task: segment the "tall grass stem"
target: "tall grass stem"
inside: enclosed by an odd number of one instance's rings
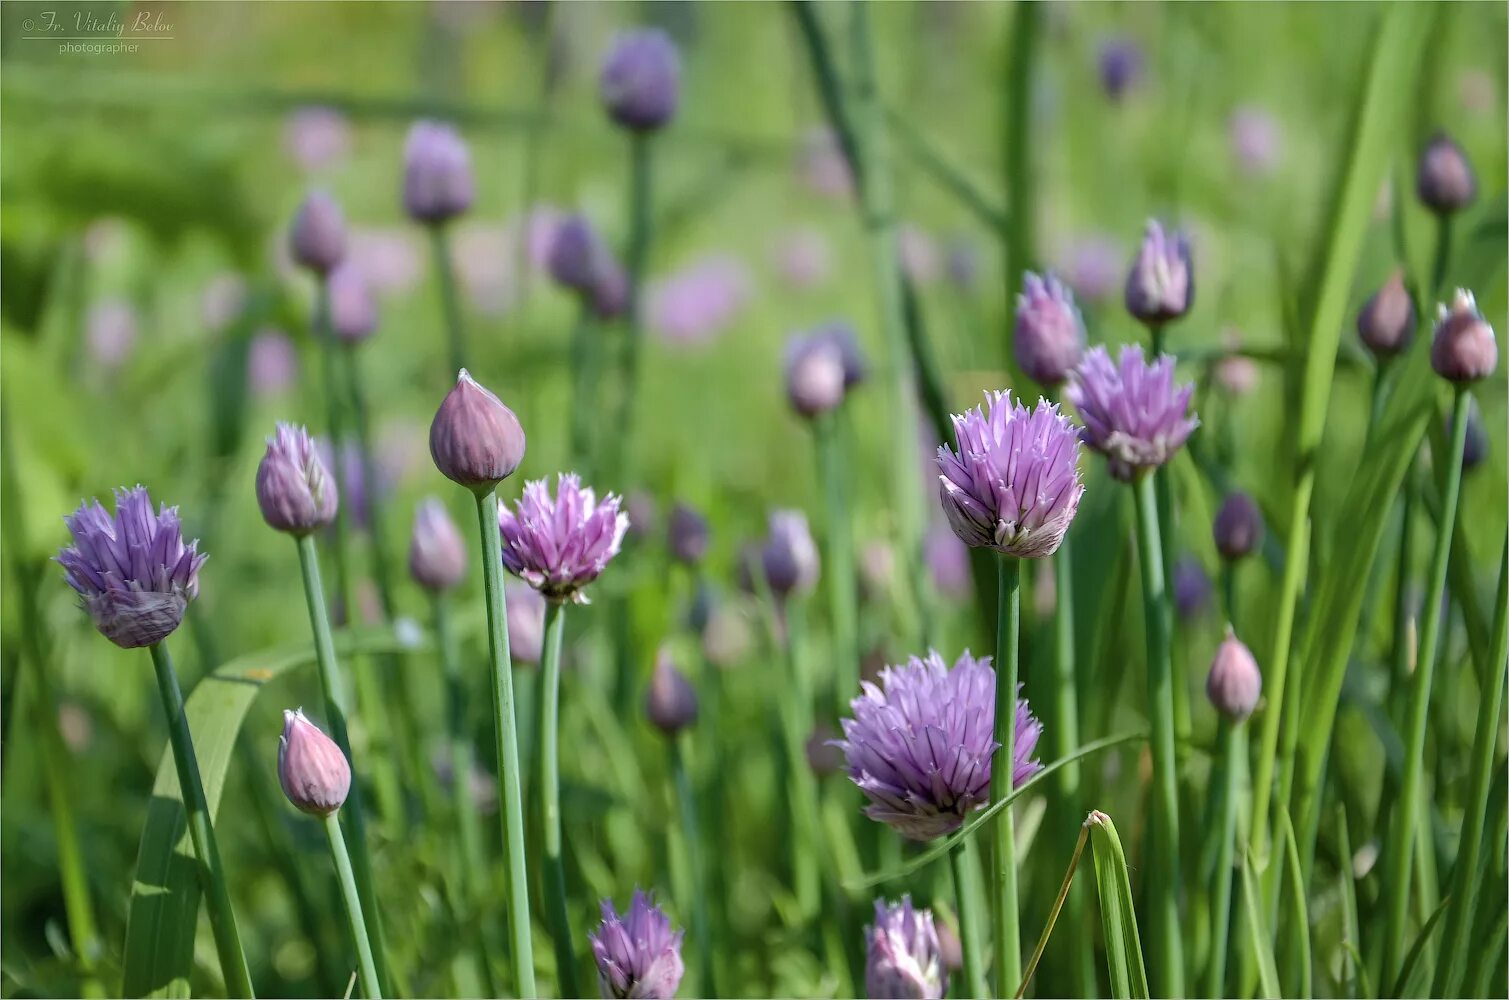
[[[990,802],[1002,801],[1013,791],[1019,663],[1020,603],[1020,560],[1000,554],[998,558],[997,621],[994,665],[996,674],[994,740],[1000,745],[994,756],[990,784]],[[988,836],[991,847],[990,897],[993,915],[994,953],[996,974],[995,997],[1011,996],[1021,976],[1021,963],[1014,825],[1009,805],[992,822]]]
[[[579,995],[566,891],[562,836],[559,759],[559,744],[561,657],[566,616],[564,603],[552,600],[546,604],[541,671],[541,684],[538,692],[539,714],[538,739],[539,789],[545,865],[544,879],[560,992],[564,998]]]
[[[321,822],[327,836],[358,961],[358,975],[363,995],[371,1000],[380,1000],[382,993],[363,916],[361,903],[337,814],[332,814],[323,818]]]

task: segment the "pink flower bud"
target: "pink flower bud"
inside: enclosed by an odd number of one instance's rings
[[[1207,694],[1213,706],[1231,721],[1240,722],[1249,717],[1257,706],[1261,694],[1262,684],[1261,672],[1250,650],[1236,638],[1232,629],[1228,625],[1225,637],[1215,655],[1207,681]]]
[[[351,773],[349,763],[338,745],[303,715],[302,710],[284,710],[285,726],[279,742],[278,767],[279,779],[285,795],[294,806],[307,814],[325,817],[335,813],[344,803],[350,791]]]
[[[515,414],[495,395],[472,379],[466,370],[461,369],[455,386],[440,405],[430,429],[430,451],[437,468],[449,479],[480,494],[491,491],[499,482],[514,472],[523,459],[526,443],[525,435]]]

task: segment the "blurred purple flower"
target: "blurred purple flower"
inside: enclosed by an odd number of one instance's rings
[[[405,142],[402,198],[405,209],[414,221],[431,225],[443,223],[467,211],[474,200],[474,183],[468,147],[453,126],[437,121],[419,120],[411,127]]]
[[[1193,305],[1194,285],[1189,242],[1185,234],[1178,231],[1166,232],[1157,220],[1148,220],[1144,237],[1126,280],[1124,297],[1127,310],[1135,318],[1146,324],[1158,325],[1183,316]]]
[[[408,565],[411,578],[426,590],[437,593],[454,588],[465,579],[467,567],[466,545],[457,526],[450,516],[443,502],[432,496],[421,500],[416,509],[408,554]]]
[[[1080,299],[1091,302],[1099,302],[1113,295],[1121,279],[1122,251],[1113,239],[1103,234],[1089,234],[1078,239],[1070,246],[1065,267],[1068,283]]]
[[[288,156],[305,172],[316,172],[336,165],[349,155],[352,143],[351,127],[348,120],[339,110],[326,106],[313,105],[294,109],[285,120],[283,130],[283,147]]]
[[[647,291],[648,325],[664,340],[677,344],[693,344],[709,342],[735,322],[747,303],[750,293],[750,279],[742,263],[729,256],[711,256],[652,284]]]
[[[1444,303],[1438,305],[1438,318],[1434,329],[1430,353],[1433,369],[1443,378],[1459,384],[1480,380],[1492,374],[1497,364],[1497,345],[1494,331],[1477,307],[1472,291],[1458,288],[1449,307]]]
[[[241,317],[246,307],[248,292],[246,281],[240,274],[233,272],[222,272],[211,278],[202,290],[200,298],[200,320],[211,333],[220,333]]]
[[[1212,583],[1203,566],[1198,559],[1186,554],[1177,559],[1173,568],[1171,586],[1175,610],[1182,619],[1190,619],[1199,615],[1208,605],[1212,592]]]
[[[516,252],[516,236],[507,226],[481,223],[470,223],[456,227],[450,242],[450,256],[461,290],[474,309],[486,316],[501,316],[507,314],[517,302],[519,291]]]
[[[1114,100],[1120,100],[1140,81],[1143,70],[1143,56],[1140,46],[1131,38],[1119,37],[1103,41],[1098,53],[1098,68],[1100,83],[1107,95]]]
[[[798,149],[797,172],[803,184],[814,193],[830,198],[849,198],[855,190],[853,174],[844,156],[841,146],[832,130],[824,126],[818,126],[808,130]]]
[[[1405,286],[1402,268],[1395,268],[1382,286],[1367,300],[1358,314],[1356,324],[1359,337],[1366,348],[1377,358],[1391,357],[1407,348],[1414,337],[1416,318],[1413,300]]]
[[[823,284],[830,278],[832,270],[832,248],[826,237],[819,230],[804,227],[792,230],[782,235],[774,250],[774,266],[781,280],[790,287],[800,290],[809,290]]]
[[[1223,558],[1230,560],[1240,559],[1254,552],[1261,543],[1264,533],[1264,522],[1261,511],[1256,502],[1248,493],[1235,489],[1226,495],[1213,521],[1212,534],[1217,549]]]
[[[1228,352],[1214,363],[1214,375],[1217,382],[1229,395],[1236,397],[1246,396],[1256,388],[1261,377],[1261,373],[1255,360],[1240,353],[1242,346],[1242,336],[1235,328],[1229,327],[1221,335],[1222,344]]]
[[[668,124],[676,113],[680,97],[680,59],[676,46],[664,32],[658,29],[643,29],[623,33],[617,38],[603,62],[599,80],[601,99],[611,118],[625,128],[640,132],[654,131]]]
[[[931,910],[914,908],[909,896],[903,896],[901,904],[891,905],[883,900],[875,900],[875,921],[865,929],[867,952],[865,983],[867,996],[873,1000],[942,1000],[948,989],[948,974],[942,958],[940,943]]]
[[[139,336],[137,315],[133,307],[124,299],[113,298],[96,303],[89,311],[86,322],[86,342],[89,358],[96,367],[107,372],[112,372],[120,368],[130,356]]]
[[[820,572],[820,559],[805,514],[797,510],[773,510],[768,516],[768,536],[760,554],[762,568],[769,588],[776,597],[784,598],[793,593],[806,593],[816,586]]]
[[[1085,346],[1084,324],[1071,292],[1052,275],[1041,277],[1028,271],[1023,277],[1023,290],[1017,298],[1013,339],[1014,357],[1025,374],[1045,387],[1053,387],[1062,383],[1078,363]]]
[[[1437,132],[1422,151],[1417,170],[1417,193],[1422,203],[1437,214],[1446,215],[1460,210],[1471,204],[1476,195],[1476,178],[1462,148],[1450,137],[1442,132]]]
[[[991,548],[1014,558],[1042,558],[1055,553],[1075,515],[1084,490],[1078,468],[1079,441],[1071,421],[1043,399],[1031,410],[1000,391],[986,394],[986,409],[977,408],[952,416],[958,451],[940,445],[937,454],[942,509],[955,533],[966,545]]]
[[[378,323],[377,306],[370,286],[359,265],[348,259],[331,271],[327,278],[328,314],[330,329],[341,342],[354,346],[364,341],[376,330]]]
[[[340,491],[326,458],[322,457],[308,431],[302,426],[281,422],[276,425],[275,435],[267,439],[267,448],[256,473],[255,490],[259,507],[266,523],[277,531],[303,536],[326,526],[335,519],[340,501]]]
[[[898,251],[903,272],[910,281],[919,286],[933,284],[943,271],[943,255],[934,236],[912,223],[903,223],[897,230]]]
[[[854,717],[841,720],[846,739],[835,742],[846,754],[850,776],[871,801],[864,812],[912,840],[926,841],[952,833],[970,813],[988,802],[992,757],[999,745],[993,739],[996,676],[987,657],[976,660],[966,650],[949,669],[934,650],[924,660],[913,656],[906,665],[883,668],[880,687],[863,681],[863,693],[850,702]],[[1042,728],[1024,700],[1018,698],[1012,784],[1019,786],[1043,767],[1033,756]]]
[[[1250,716],[1257,706],[1261,695],[1262,683],[1261,672],[1249,648],[1236,638],[1232,627],[1228,625],[1222,642],[1216,651],[1207,679],[1207,696],[1217,711],[1233,722],[1241,722]]]
[[[423,275],[423,253],[412,231],[407,229],[379,228],[362,228],[351,231],[349,245],[349,255],[377,294],[384,297],[397,296],[411,292],[417,285]]]
[[[1118,366],[1101,346],[1091,348],[1065,388],[1065,399],[1078,410],[1085,425],[1079,434],[1084,443],[1106,456],[1111,474],[1119,480],[1130,481],[1143,471],[1165,464],[1200,423],[1188,410],[1194,384],[1174,387],[1174,358],[1164,354],[1149,366],[1139,345],[1122,347]]]
[[[787,340],[784,362],[784,379],[788,401],[799,415],[812,419],[837,408],[844,401],[845,383],[843,358],[839,345],[824,337],[795,334]]]
[[[316,190],[309,193],[299,207],[289,232],[288,245],[293,261],[321,276],[326,275],[344,259],[347,253],[348,237],[344,215],[338,203],[325,192]]]
[[[548,599],[560,602],[588,603],[582,589],[598,577],[619,550],[630,519],[620,511],[620,498],[609,492],[599,504],[592,488],[582,487],[579,478],[571,472],[559,474],[556,497],[551,497],[547,479],[527,482],[515,511],[499,506],[499,524],[503,542],[502,559],[505,567],[541,592]]]
[[[600,993],[605,998],[644,1000],[669,1000],[674,997],[685,971],[681,953],[683,931],[673,931],[669,917],[644,893],[636,888],[628,913],[621,918],[608,898],[601,902],[602,923],[588,936],[598,972]]]
[[[971,581],[968,549],[947,524],[935,522],[929,529],[924,544],[925,561],[933,582],[940,592],[956,598],[966,597],[970,593]]]
[[[328,438],[321,437],[315,440],[315,447],[321,460],[339,482],[341,490],[341,500],[348,515],[350,526],[357,530],[366,530],[370,523],[370,494],[374,487],[381,491],[382,485],[368,483],[359,445],[352,441],[343,442],[337,453]]]
[[[517,581],[505,581],[505,592],[507,603],[506,616],[511,655],[514,663],[538,664],[542,655],[544,633],[545,598],[532,587]]]
[[[288,336],[280,330],[265,328],[257,333],[248,344],[247,365],[248,384],[254,396],[263,397],[278,395],[288,391],[298,377],[298,356],[296,348]]]
[[[55,560],[64,568],[66,582],[80,595],[81,603],[102,635],[124,649],[156,644],[179,626],[188,602],[198,595],[198,573],[208,556],[197,552],[197,540],[184,544],[177,507],[161,506],[155,514],[146,488],[139,487],[115,490],[115,515],[108,514],[97,500],[86,502],[64,520],[73,537],[73,544],[62,549]]]
[[[696,566],[706,554],[710,540],[710,528],[707,520],[699,511],[684,503],[678,502],[672,507],[667,526],[667,547],[673,558],[685,565]]]
[[[674,661],[668,649],[662,647],[657,653],[656,660],[646,697],[645,707],[646,715],[650,722],[669,737],[697,721],[698,701],[695,689]]]
[[[1277,120],[1265,109],[1251,104],[1235,108],[1228,121],[1228,138],[1233,155],[1239,168],[1248,175],[1266,175],[1274,170],[1282,154],[1282,133]]]

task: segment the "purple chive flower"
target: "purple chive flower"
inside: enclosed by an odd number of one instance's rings
[[[338,745],[304,716],[300,710],[284,710],[284,729],[279,739],[278,772],[281,786],[288,800],[303,813],[326,818],[339,810],[348,797],[352,777],[349,763]]]
[[[130,303],[122,299],[110,299],[96,304],[89,310],[86,323],[86,343],[90,360],[101,369],[111,373],[121,367],[129,357],[137,342],[139,330],[136,313]]]
[[[1476,196],[1475,175],[1461,147],[1447,135],[1439,132],[1434,135],[1421,154],[1417,174],[1417,193],[1422,203],[1438,214],[1447,215],[1469,206]]]
[[[402,194],[405,210],[415,221],[425,224],[440,224],[468,211],[474,198],[474,183],[468,147],[451,125],[421,119],[410,128],[405,145],[405,165]]]
[[[297,263],[322,276],[328,274],[345,258],[347,249],[347,232],[343,213],[333,198],[321,191],[314,191],[307,195],[296,215],[289,234],[289,245],[293,258]]]
[[[784,363],[787,397],[792,407],[799,415],[811,419],[835,409],[843,402],[845,382],[843,358],[839,347],[831,341],[822,337],[797,334],[789,339],[786,346]]]
[[[901,903],[892,905],[883,900],[875,900],[875,922],[865,928],[867,951],[865,983],[867,996],[873,1000],[942,1000],[948,989],[948,976],[931,910],[914,908],[909,896],[903,896]]]
[[[1214,543],[1223,558],[1230,560],[1240,559],[1254,552],[1261,543],[1264,532],[1264,521],[1257,502],[1248,494],[1239,490],[1230,493],[1226,496],[1214,519],[1212,531]]]
[[[599,503],[591,487],[583,487],[575,473],[560,473],[555,498],[551,497],[547,480],[528,481],[514,511],[500,506],[499,525],[503,540],[502,559],[504,566],[543,594],[547,599],[560,602],[588,603],[581,589],[598,577],[612,558],[618,553],[630,519],[620,511],[620,497],[610,493]]]
[[[515,414],[497,396],[474,380],[463,368],[455,385],[443,401],[432,422],[429,437],[430,452],[435,465],[448,479],[484,495],[516,470],[525,455],[526,437]]]
[[[1043,558],[1055,553],[1075,515],[1084,490],[1078,469],[1079,441],[1071,422],[1059,412],[1057,405],[1042,400],[1031,410],[1012,400],[1009,391],[986,393],[986,409],[977,408],[952,416],[958,451],[940,445],[937,454],[941,505],[951,527],[960,540],[972,547],[988,547],[1014,558]]]
[[[620,917],[611,899],[601,901],[602,921],[596,932],[588,934],[593,956],[598,969],[600,993],[605,998],[645,1000],[668,1000],[675,995],[684,973],[681,951],[683,931],[673,931],[669,917],[641,890],[636,889],[628,913]]]
[[[1228,121],[1228,138],[1233,155],[1239,168],[1248,175],[1266,175],[1276,167],[1282,151],[1282,137],[1278,122],[1269,112],[1260,107],[1249,105],[1235,108]]]
[[[1141,78],[1143,66],[1142,51],[1135,41],[1127,38],[1115,38],[1108,40],[1101,45],[1098,55],[1098,71],[1101,84],[1107,95],[1114,100],[1120,100]]]
[[[306,535],[330,524],[336,516],[339,498],[337,484],[306,429],[298,425],[279,423],[258,468],[256,480],[256,496],[264,519],[273,529],[297,536]]]
[[[682,729],[694,723],[698,714],[698,702],[695,690],[684,674],[675,663],[667,649],[663,648],[657,654],[656,660],[645,702],[646,715],[650,722],[668,736],[673,736]]]
[[[1052,275],[1044,278],[1030,272],[1024,276],[1022,293],[1018,296],[1013,339],[1013,355],[1025,374],[1042,385],[1051,387],[1061,384],[1078,363],[1085,346],[1085,332],[1082,318],[1070,291]]]
[[[383,297],[402,295],[414,290],[423,275],[423,248],[410,229],[396,228],[365,228],[354,230],[351,235],[350,255],[377,294]]]
[[[669,123],[676,113],[680,94],[680,60],[676,47],[665,33],[657,29],[645,29],[625,33],[619,36],[602,64],[599,82],[602,101],[611,118],[621,126],[636,132],[654,131]]]
[[[850,703],[854,717],[841,720],[845,738],[834,744],[845,751],[850,776],[871,801],[864,812],[912,840],[927,841],[957,830],[969,813],[987,803],[993,755],[999,746],[993,739],[996,676],[987,656],[976,661],[966,650],[950,670],[934,650],[924,660],[913,656],[905,666],[887,666],[880,672],[881,687],[865,680],[862,694]],[[1019,786],[1042,768],[1032,755],[1043,729],[1025,700],[1018,698],[1012,784]]]
[[[542,654],[544,634],[545,599],[534,588],[520,582],[511,580],[505,582],[505,592],[507,603],[506,616],[511,655],[515,664],[538,664]]]
[[[1250,650],[1237,639],[1232,628],[1228,625],[1223,639],[1214,657],[1207,680],[1207,695],[1213,706],[1232,722],[1240,722],[1249,717],[1256,708],[1261,694],[1262,682],[1261,672]]]
[[[563,287],[579,293],[590,293],[595,286],[607,252],[607,248],[588,219],[581,215],[572,215],[561,221],[554,231],[546,262],[551,277]]]
[[[1194,385],[1174,386],[1174,358],[1165,354],[1149,366],[1139,345],[1123,346],[1118,367],[1103,347],[1092,348],[1072,375],[1064,396],[1079,412],[1085,424],[1079,435],[1086,445],[1106,456],[1113,477],[1130,482],[1145,470],[1165,464],[1200,422],[1187,412]]]
[[[734,323],[748,302],[751,282],[744,267],[737,259],[725,256],[711,256],[658,281],[648,289],[646,300],[648,324],[663,340],[678,344],[708,343]]]
[[[1492,374],[1497,364],[1497,345],[1493,330],[1476,306],[1473,292],[1458,288],[1450,307],[1444,304],[1438,305],[1438,317],[1431,346],[1431,363],[1437,374],[1451,382],[1464,383],[1480,380]]]
[[[1413,300],[1404,284],[1402,268],[1395,268],[1383,286],[1368,299],[1358,314],[1356,325],[1359,337],[1364,345],[1375,357],[1380,359],[1397,355],[1406,349],[1414,338],[1416,318]]]
[[[1167,233],[1158,221],[1148,220],[1144,237],[1126,280],[1124,295],[1126,308],[1133,317],[1147,325],[1159,325],[1183,316],[1192,305],[1194,289],[1189,242],[1182,232]]]
[[[1192,619],[1201,614],[1209,603],[1212,593],[1212,583],[1204,567],[1198,559],[1186,554],[1177,559],[1174,565],[1170,584],[1175,609],[1181,619]]]
[[[248,384],[253,395],[260,397],[277,395],[287,391],[298,378],[298,358],[297,351],[289,337],[279,330],[269,328],[262,330],[253,336],[248,346],[247,363]]]
[[[672,508],[667,525],[667,546],[673,558],[685,565],[694,566],[700,562],[706,553],[710,540],[710,529],[707,520],[698,511],[686,504],[678,502]]]
[[[115,515],[108,514],[97,500],[84,503],[65,521],[73,537],[73,544],[61,550],[55,560],[64,568],[66,581],[80,596],[82,604],[101,634],[124,649],[156,644],[177,629],[189,601],[198,595],[198,573],[208,556],[197,552],[197,540],[184,544],[177,508],[162,506],[155,514],[146,488],[139,486],[115,491]]]
[[[820,558],[805,515],[799,510],[774,510],[768,516],[768,537],[759,555],[766,581],[772,593],[779,598],[784,598],[793,593],[804,593],[816,586],[820,572]]]
[[[408,555],[408,564],[411,577],[424,589],[437,593],[454,588],[465,579],[467,564],[466,546],[460,532],[441,501],[434,497],[427,497],[417,506]]]
[[[340,341],[350,345],[360,344],[373,333],[378,323],[376,304],[370,285],[360,268],[354,261],[347,260],[332,270],[327,279],[328,306],[330,329]]]
[[[293,110],[285,121],[283,132],[284,151],[306,172],[315,172],[334,165],[345,158],[349,153],[352,141],[350,124],[344,115],[336,109],[325,106],[308,106]]]

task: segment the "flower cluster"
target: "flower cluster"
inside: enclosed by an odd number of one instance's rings
[[[1174,358],[1165,355],[1148,365],[1140,346],[1123,346],[1118,365],[1101,346],[1090,350],[1068,384],[1065,397],[1079,412],[1085,425],[1080,438],[1093,449],[1106,456],[1112,476],[1125,481],[1133,480],[1143,471],[1165,464],[1200,423],[1187,412],[1194,384],[1174,387]]]
[[[675,995],[685,971],[681,953],[683,931],[673,931],[669,917],[642,891],[636,889],[627,913],[620,917],[611,899],[601,901],[601,923],[596,931],[588,936],[598,972],[600,992],[604,998],[634,998],[640,1000],[668,1000]]]
[[[620,509],[621,499],[610,492],[599,503],[592,488],[583,486],[575,473],[560,473],[555,497],[551,496],[547,480],[528,481],[514,511],[500,506],[499,525],[503,540],[502,559],[504,566],[551,600],[588,603],[582,589],[598,577],[611,559],[618,553],[630,520]]]

